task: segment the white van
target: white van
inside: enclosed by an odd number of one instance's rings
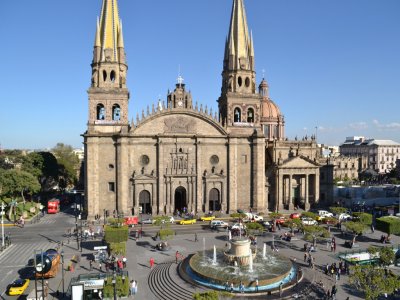
[[[210,223],[210,227],[211,229],[222,228],[227,228],[229,224],[228,223],[221,220],[212,220]]]

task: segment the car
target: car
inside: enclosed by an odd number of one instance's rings
[[[317,225],[318,223],[317,221],[313,219],[308,217],[305,217],[300,220],[302,220],[302,224],[305,225]]]
[[[329,212],[325,210],[319,210],[318,212],[318,216],[323,217],[333,217],[333,213]]]
[[[286,222],[286,218],[282,216],[280,217],[276,219],[275,218],[275,223],[278,224],[284,224]]]
[[[253,220],[257,222],[262,222],[263,220],[263,216],[257,215],[258,214],[253,214]]]
[[[181,225],[187,225],[196,223],[196,219],[182,219],[184,220],[180,220],[179,223]]]
[[[30,281],[29,279],[17,279],[9,286],[8,291],[8,295],[12,296],[17,295],[22,295],[29,285]]]
[[[340,221],[344,221],[351,220],[352,218],[352,216],[346,213],[343,213],[339,215],[338,220]]]
[[[212,220],[210,223],[210,227],[211,229],[224,228],[228,228],[229,224],[228,223],[221,220]]]
[[[246,229],[246,225],[245,225],[242,223],[236,223],[231,226],[230,227],[231,230],[244,230]]]
[[[272,222],[268,221],[263,221],[261,224],[267,229],[271,229],[272,227]]]
[[[290,219],[295,219],[300,218],[300,215],[302,214],[298,213],[294,213],[290,214]]]
[[[205,221],[211,221],[215,219],[215,216],[211,215],[205,215],[201,217],[200,220],[204,222]]]
[[[150,218],[145,218],[147,219],[143,219],[138,222],[141,224],[153,224],[153,220]]]

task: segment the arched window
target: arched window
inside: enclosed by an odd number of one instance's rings
[[[103,71],[103,81],[106,81],[107,79],[107,73],[104,69]]]
[[[253,108],[249,108],[247,112],[247,122],[250,123],[254,123],[254,112]]]
[[[116,121],[120,121],[121,117],[120,108],[118,104],[114,104],[113,107],[113,120]]]
[[[98,104],[97,107],[97,117],[96,115],[97,120],[104,120],[105,118],[105,109],[103,104]]]
[[[234,120],[235,124],[237,122],[241,122],[241,112],[240,108],[235,108],[234,113]]]

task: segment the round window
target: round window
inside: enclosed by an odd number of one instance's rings
[[[142,166],[144,166],[148,165],[150,160],[148,156],[146,155],[142,155],[140,158],[140,162]]]
[[[211,155],[210,162],[212,165],[217,165],[219,162],[219,157],[217,155],[213,155],[212,157]]]

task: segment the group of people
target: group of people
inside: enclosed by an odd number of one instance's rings
[[[315,258],[316,257],[312,256],[311,251],[305,252],[304,255],[304,262],[306,262],[310,268],[314,269],[315,267]]]
[[[389,243],[390,245],[391,241],[391,240],[389,236],[381,235],[380,242],[386,244],[384,243]]]
[[[115,271],[118,273],[125,269],[127,265],[127,259],[124,255],[120,258],[119,258],[115,256],[110,256],[109,258],[105,260],[106,261],[100,259],[99,261],[98,268],[100,272],[103,272],[103,265],[104,263],[105,271],[107,272],[111,271]],[[90,271],[92,271],[94,260],[90,260]]]

